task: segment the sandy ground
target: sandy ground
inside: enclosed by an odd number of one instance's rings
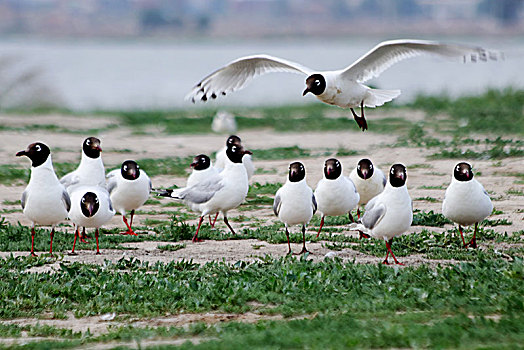
[[[397,142],[398,136],[381,134],[343,131],[334,132],[278,133],[267,130],[247,131],[239,134],[248,148],[263,149],[296,145],[320,153],[331,149],[333,156],[338,148],[358,151],[359,155],[340,157],[346,176],[362,157],[371,158],[382,170],[387,171],[394,162],[403,162],[408,167],[408,187],[416,209],[440,212],[445,189],[425,189],[421,186],[447,186],[451,178],[452,169],[458,160],[428,160],[427,156],[434,151],[421,148],[408,148],[390,147]],[[212,261],[236,262],[240,260],[253,261],[268,254],[277,257],[285,256],[287,249],[286,244],[273,244],[251,239],[246,240],[206,241],[196,244],[186,241],[185,248],[172,252],[158,249],[158,246],[173,243],[150,241],[124,244],[133,250],[103,250],[101,255],[79,249],[76,256],[63,255],[63,261],[76,261],[102,264],[105,260],[116,261],[124,255],[146,261],[192,260],[197,263]],[[96,136],[102,138],[103,157],[107,168],[117,167],[124,159],[157,158],[194,155],[201,153],[210,154],[221,148],[227,135],[208,134],[204,135],[175,135],[155,134],[158,130],[151,128],[151,134],[136,135],[126,127],[110,128]],[[524,229],[523,197],[516,194],[507,193],[510,189],[523,191],[524,186],[513,182],[518,178],[503,175],[524,172],[524,158],[508,158],[500,161],[482,160],[473,161],[474,168],[482,173],[477,178],[489,192],[496,209],[504,212],[490,219],[508,219],[513,225],[493,227],[496,232],[514,232]],[[29,167],[28,160],[14,157],[15,153],[34,141],[43,141],[52,147],[54,162],[78,161],[80,157],[80,147],[85,137],[95,135],[16,130],[12,131],[0,131],[0,164],[17,164]],[[108,325],[131,324],[138,326],[153,325],[173,325],[182,326],[193,322],[202,321],[210,323],[231,320],[254,322],[262,318],[282,316],[262,316],[254,313],[241,315],[217,314],[176,315],[158,319],[123,321],[120,314],[115,321],[101,321],[99,316],[75,320],[51,320],[19,319],[4,322],[23,324],[48,324],[69,329],[73,323],[75,332],[89,330],[95,334],[106,332]],[[36,124],[53,124],[76,130],[95,128],[103,129],[110,125],[119,124],[117,119],[106,117],[84,117],[49,115],[35,117],[10,115],[0,115],[0,124],[15,128]],[[8,204],[19,200],[26,184],[20,183],[11,185],[0,185],[0,207],[3,211],[2,216],[12,223],[31,224],[19,211],[9,212],[13,209],[19,209],[19,204]],[[348,261],[377,264],[384,258],[371,256],[347,248],[340,251],[332,251],[326,248],[322,242],[307,244],[311,253],[308,258],[316,261],[335,256]],[[254,159],[257,169],[265,170],[253,176],[252,182],[266,183],[285,182],[289,160],[257,161],[255,152]],[[322,175],[323,162],[328,156],[322,156],[301,159],[306,167],[308,184],[314,187]],[[242,211],[234,210],[230,212],[230,219],[241,214],[249,218],[273,222],[277,221],[269,207],[260,210]],[[423,264],[453,264],[457,261],[427,259],[419,254],[400,258],[408,266]],[[152,177],[154,187],[161,188],[174,184],[182,185],[186,182],[184,177],[163,176]],[[46,272],[59,270],[59,263],[32,268],[31,272]],[[116,215],[106,227],[123,227],[121,217]],[[0,257],[24,255],[28,252],[0,252]],[[137,215],[135,222],[141,226],[148,215]],[[418,111],[406,116],[415,120],[423,118]],[[231,222],[234,228],[239,229],[248,223]],[[408,234],[417,234],[423,227],[413,227]],[[152,204],[141,209],[147,211],[160,208]],[[155,215],[154,219],[168,219],[169,215]],[[436,203],[416,198],[433,197]],[[292,244],[293,251],[300,251],[300,244]],[[443,232],[446,228],[430,228],[437,232]],[[3,339],[1,343],[8,344],[16,341]],[[480,249],[486,249],[486,245],[480,241]],[[217,227],[226,230],[222,221]],[[355,235],[347,231],[341,234]],[[73,240],[72,229],[68,229]],[[200,339],[188,339],[196,342]]]

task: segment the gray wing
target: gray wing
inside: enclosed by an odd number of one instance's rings
[[[222,181],[222,177],[217,175],[189,187],[183,188],[178,191],[173,191],[172,197],[182,199],[185,201],[197,204],[204,203],[210,200],[218,191],[224,187],[224,185]]]
[[[313,193],[312,196],[312,200],[313,214],[315,214],[317,210],[317,204],[316,199]]]
[[[26,200],[27,198],[27,190],[25,190],[22,194],[21,201],[21,205],[22,209],[25,209]]]
[[[276,216],[278,216],[280,210],[281,204],[281,198],[278,190],[277,193],[276,193],[273,205],[273,211]]]
[[[384,71],[396,63],[408,58],[419,56],[423,54],[429,54],[438,55],[450,58],[461,58],[465,62],[469,61],[474,62],[492,60],[496,60],[503,55],[495,51],[488,51],[484,48],[450,44],[445,44],[433,41],[400,39],[402,40],[397,40],[385,41],[379,44],[344,70],[341,74],[344,78],[359,82],[364,82],[378,76]]]
[[[69,212],[71,207],[71,202],[70,197],[66,190],[64,190],[62,194],[62,201],[65,207],[67,212]]]
[[[373,229],[380,221],[384,216],[386,212],[386,206],[381,203],[376,205],[372,208],[370,210],[366,209],[366,211],[364,215],[361,220],[361,221],[364,226],[365,227],[369,229]]]
[[[293,62],[267,55],[254,55],[240,58],[219,69],[202,79],[191,91],[185,98],[193,102],[200,100],[204,102],[210,98],[215,99],[219,96],[241,89],[247,85],[253,78],[267,73],[276,72],[283,72],[300,73],[308,75],[311,71],[310,69]]]
[[[111,174],[114,172],[110,172],[107,176],[108,180],[107,185],[107,190],[109,193],[110,195],[117,187],[117,176],[114,175],[116,174]]]

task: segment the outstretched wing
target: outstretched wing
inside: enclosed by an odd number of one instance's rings
[[[311,71],[310,69],[293,62],[267,55],[254,55],[240,58],[217,70],[201,80],[191,91],[185,98],[194,102],[198,100],[205,102],[210,98],[215,99],[219,96],[241,89],[247,85],[253,78],[267,73],[278,72],[283,72],[300,73],[308,75]]]
[[[379,44],[351,65],[342,71],[341,75],[345,78],[359,82],[364,82],[378,76],[384,71],[393,65],[405,59],[426,54],[438,55],[451,58],[460,58],[465,62],[469,61],[474,62],[480,61],[495,60],[503,57],[500,52],[490,51],[480,47],[472,47],[460,45],[442,43],[433,41],[400,39],[402,40],[397,40],[385,41]]]

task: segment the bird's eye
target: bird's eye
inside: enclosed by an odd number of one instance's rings
[[[99,203],[99,202],[98,198],[95,198],[95,203]]]
[[[83,203],[85,203],[85,198],[82,198],[81,201]]]
[[[127,171],[128,168],[127,165],[124,165],[123,168],[124,171]]]
[[[86,141],[86,145],[90,145],[91,141],[89,139],[87,140]]]
[[[370,163],[369,168],[372,169],[373,167],[372,163],[371,165]]]
[[[36,145],[35,147],[36,151],[41,151],[41,149],[40,145]]]

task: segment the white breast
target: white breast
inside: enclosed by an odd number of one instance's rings
[[[280,208],[278,216],[280,220],[289,226],[300,224],[304,225],[309,223],[313,215],[312,198],[313,192],[304,180],[297,182],[287,182],[276,194],[280,196],[281,202]]]
[[[379,169],[375,167],[374,172],[371,178],[365,180],[358,176],[356,168],[350,173],[350,178],[354,183],[360,196],[359,205],[362,205],[367,203],[374,197],[382,192],[384,188],[384,173]]]
[[[377,196],[377,203],[383,203],[386,207],[386,213],[382,219],[371,231],[372,236],[379,239],[387,240],[400,235],[407,231],[411,225],[413,217],[412,202],[406,186],[395,188],[388,184],[383,192]]]
[[[320,180],[314,192],[318,207],[318,211],[324,215],[333,216],[342,215],[348,213],[357,206],[360,197],[355,188],[354,184],[348,177],[341,176],[334,180],[330,180],[324,178]]]
[[[446,191],[442,207],[443,215],[449,219],[463,226],[468,226],[481,221],[490,215],[493,209],[493,206],[489,197],[486,193],[482,185],[475,179],[469,181],[463,182],[453,179]]]
[[[115,211],[112,207],[108,192],[105,188],[93,186],[77,186],[71,194],[71,209],[69,213],[69,216],[71,220],[75,225],[88,228],[98,228],[110,221],[115,214]],[[85,217],[81,210],[81,199],[86,192],[92,192],[96,194],[99,200],[99,210],[91,217]]]
[[[117,176],[117,186],[110,196],[114,209],[124,215],[126,211],[136,210],[146,202],[149,197],[150,191],[150,180],[146,173],[142,170],[140,170],[140,176],[134,180],[128,180],[123,178],[120,173]]]

